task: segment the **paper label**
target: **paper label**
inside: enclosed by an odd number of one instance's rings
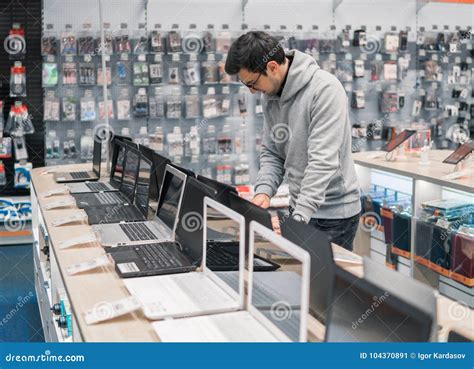
[[[77,245],[94,242],[98,241],[96,235],[93,233],[88,233],[86,234],[78,237],[72,238],[58,243],[59,249],[66,249],[74,246]]]
[[[50,190],[44,193],[42,197],[45,198],[49,197],[53,195],[67,193],[69,192],[69,188],[67,186],[63,186],[55,189]]]
[[[75,199],[72,197],[68,197],[68,198],[57,201],[52,202],[48,204],[44,205],[44,209],[47,210],[63,207],[69,206],[71,205],[75,205],[76,203]]]
[[[52,225],[53,227],[57,227],[66,224],[78,221],[86,220],[88,215],[84,212],[79,212],[77,213],[66,217],[58,218],[52,221]]]
[[[99,267],[106,266],[111,264],[111,262],[107,255],[103,255],[103,256],[97,258],[86,262],[78,263],[71,265],[66,268],[66,271],[68,275],[73,275],[87,271],[92,270]]]
[[[119,300],[112,302],[102,302],[98,303],[90,310],[85,313],[85,318],[86,324],[90,325],[98,323],[104,321],[110,320],[137,310],[141,308],[141,304],[136,297],[132,296],[124,299]]]

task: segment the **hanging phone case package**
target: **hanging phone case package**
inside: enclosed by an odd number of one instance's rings
[[[160,53],[164,52],[163,37],[161,31],[155,30],[151,32],[150,39],[150,52],[155,53]]]
[[[17,188],[21,188],[25,189],[30,188],[30,182],[31,180],[30,173],[32,169],[32,163],[28,162],[23,164],[19,163],[15,163],[14,168],[15,172],[14,179],[14,187]]]
[[[54,97],[54,91],[48,91],[47,95],[44,102],[44,113],[43,117],[44,121],[59,121],[60,119],[60,103],[59,98]]]
[[[440,81],[442,80],[442,76],[441,69],[436,61],[430,60],[429,60],[425,62],[425,68],[424,73],[425,81]]]
[[[58,41],[56,37],[57,36],[50,35],[46,35],[42,37],[41,48],[41,53],[44,57],[45,56],[51,55],[56,56],[58,51]]]
[[[397,78],[397,64],[393,61],[386,61],[384,65],[384,80],[388,80],[386,81],[392,80],[396,80]]]
[[[167,109],[166,107],[167,118],[170,119],[177,119],[181,118],[182,104],[181,97],[179,89],[175,89],[172,93],[172,95],[168,97],[166,104]]]
[[[12,136],[22,136],[25,134],[29,134],[34,133],[34,128],[29,114],[26,106],[20,103],[16,103],[11,106],[10,112],[5,126],[5,132],[10,134]]]
[[[79,55],[91,55],[95,53],[94,47],[95,45],[94,38],[90,32],[84,32],[78,39],[78,51]]]
[[[405,79],[407,77],[408,73],[409,63],[409,59],[405,57],[401,57],[399,58],[398,59],[398,66],[397,70],[398,76],[398,80],[401,81]]]
[[[187,85],[199,85],[200,83],[200,78],[199,63],[197,62],[187,62],[183,68],[184,83]]]
[[[193,90],[190,95],[186,95],[185,98],[185,108],[186,118],[190,119],[191,118],[198,118],[200,115],[200,104],[199,97],[197,91],[198,90]]]
[[[4,138],[0,138],[0,159],[2,159],[11,158],[12,154],[12,141],[11,137],[2,137]]]
[[[129,35],[124,33],[121,33],[115,37],[115,49],[116,53],[127,53],[127,54],[131,52],[131,45]],[[126,32],[124,31],[123,31],[121,32]]]
[[[66,63],[63,63],[62,70],[63,68],[62,77],[62,81],[63,85],[75,85],[77,82],[77,70],[76,63],[70,62]]]
[[[169,51],[172,53],[182,52],[181,43],[181,39],[180,34],[176,31],[170,31],[168,34],[168,39]]]
[[[384,44],[385,50],[387,53],[394,53],[398,51],[400,43],[399,34],[387,33],[385,36],[384,40]]]
[[[26,68],[20,64],[15,66],[11,67],[10,76],[10,97],[26,97]]]
[[[354,63],[354,77],[357,78],[363,78],[365,74],[364,60],[355,60]]]
[[[26,147],[25,137],[23,136],[19,136],[21,137],[13,137],[13,142],[15,158],[16,161],[26,160],[28,159],[28,155]]]
[[[64,55],[76,55],[77,53],[77,49],[76,38],[73,32],[66,31],[68,32],[62,32],[61,35],[61,54]]]
[[[90,62],[81,62],[83,63],[79,63],[79,85],[82,86],[95,86],[96,82],[95,67],[94,63]]]
[[[112,55],[113,53],[113,37],[111,33],[109,32],[104,32],[104,51],[106,55]],[[103,53],[102,52],[102,46],[101,39],[99,36],[96,40],[96,49],[99,54]]]
[[[75,96],[71,93],[70,92],[67,96],[62,99],[62,120],[65,121],[75,121],[76,119],[76,100]]]
[[[98,103],[99,109],[99,118],[101,121],[105,120],[106,114],[106,105],[105,101],[101,101]],[[113,103],[110,97],[107,103],[108,109],[108,113],[109,119],[113,119],[114,117],[113,107]]]
[[[42,72],[42,86],[45,87],[53,87],[57,86],[58,82],[58,67],[57,63],[52,63],[46,62],[48,63],[43,63]]]
[[[96,106],[94,97],[92,95],[92,91],[88,90],[87,90],[84,97],[80,99],[80,120],[84,122],[89,121],[94,121],[96,118]]]
[[[133,85],[136,86],[148,86],[149,84],[149,75],[148,64],[145,62],[135,62],[133,66]]]
[[[154,96],[151,97],[149,103],[149,112],[150,118],[154,118],[156,119],[163,118],[165,115],[165,102],[162,90],[160,87],[156,87]]]
[[[230,48],[232,42],[231,39],[231,32],[227,31],[218,31],[216,35],[216,52],[224,54],[227,54]]]
[[[2,137],[4,129],[4,123],[3,106],[3,101],[0,100],[0,137]]]
[[[133,114],[136,117],[144,117],[148,116],[148,96],[145,89],[144,88],[140,88],[135,95],[132,102]]]
[[[102,86],[104,83],[104,76],[103,72],[102,67],[98,67],[97,70],[97,85]],[[112,81],[111,74],[111,70],[109,66],[107,66],[106,69],[106,84],[109,85],[110,85]]]
[[[117,119],[121,121],[131,120],[130,119],[130,113],[131,107],[129,94],[127,89],[123,89],[117,99]]]
[[[213,59],[214,54],[210,54],[208,58],[208,61],[206,61],[202,62],[202,70],[203,80],[204,84],[214,84],[218,82],[218,71],[216,62]]]

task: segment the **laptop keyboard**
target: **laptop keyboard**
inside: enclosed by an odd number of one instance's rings
[[[101,204],[104,205],[120,203],[124,200],[115,192],[107,192],[103,193],[95,194]]]
[[[151,240],[158,238],[150,229],[148,226],[142,223],[126,223],[124,224],[119,224],[121,228],[126,234],[130,241]]]
[[[70,174],[73,179],[90,178],[90,176],[88,172],[86,171],[79,171],[75,172],[70,172]]]
[[[86,183],[86,186],[92,191],[97,192],[102,191],[106,191],[110,190],[110,187],[107,185],[103,183],[99,182],[95,182],[91,183]]]
[[[208,243],[207,253],[206,256],[207,260],[206,263],[212,266],[230,266],[238,268],[239,264],[239,259],[238,255],[230,254],[232,253],[227,252],[220,247],[216,245],[210,244]]]
[[[174,249],[176,244],[172,242],[164,242],[157,244],[147,244],[135,247],[135,250],[140,258],[144,262],[148,269],[159,269],[166,268],[179,267],[183,265],[180,260],[175,257],[170,251],[170,250]]]

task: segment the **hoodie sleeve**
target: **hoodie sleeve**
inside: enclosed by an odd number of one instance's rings
[[[301,183],[300,192],[296,200],[294,214],[299,214],[308,222],[313,215],[324,201],[326,191],[332,178],[338,170],[339,164],[340,149],[343,140],[342,129],[347,120],[348,109],[347,106],[347,98],[343,88],[339,81],[335,81],[326,85],[318,95],[314,97],[310,113],[310,122],[308,132],[309,136],[308,143],[308,164],[304,172],[303,179]]]
[[[257,182],[255,186],[255,194],[265,194],[271,197],[275,194],[283,179],[284,175],[284,160],[278,155],[275,143],[272,139],[269,132],[268,125],[264,123],[263,141],[260,156],[260,167],[257,178]]]

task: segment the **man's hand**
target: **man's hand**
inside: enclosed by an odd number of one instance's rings
[[[256,194],[252,200],[252,203],[256,205],[266,209],[267,208],[270,206],[270,198],[268,195],[264,194]]]

